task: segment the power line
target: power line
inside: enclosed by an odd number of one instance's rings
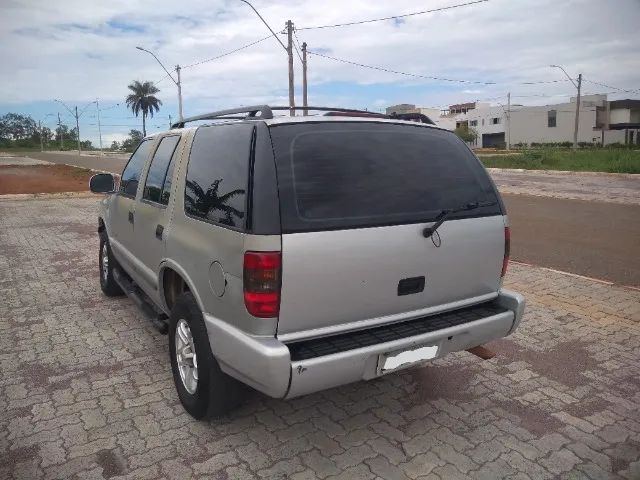
[[[416,12],[373,19],[326,25],[298,28],[298,30],[303,30],[320,29],[342,27],[384,21],[394,19],[398,19],[430,13],[448,10],[480,3],[488,2],[490,0],[476,0],[470,2],[432,9]]]
[[[339,62],[349,64],[365,68],[408,76],[412,77],[449,82],[458,83],[478,84],[487,85],[495,85],[495,82],[488,82],[468,80],[454,79],[432,76],[422,75],[413,73],[403,72],[382,67],[369,65],[364,64],[348,60],[330,56],[307,50],[308,54],[330,59]]]
[[[308,50],[307,53],[336,61],[361,67],[376,70],[408,76],[448,82],[487,85],[498,85],[500,82],[488,81],[480,81],[460,79],[453,79],[412,73],[399,71],[383,67],[364,64],[353,61],[330,56]],[[515,85],[529,85],[553,83],[568,82],[567,78],[560,80],[547,80],[523,82],[514,82]]]
[[[609,88],[620,91],[620,92],[629,93],[636,93],[640,92],[640,90],[636,90],[624,89],[598,82],[590,80],[583,78],[584,81],[600,86],[607,88]]]
[[[296,51],[299,59],[300,59],[301,64],[304,64],[304,62],[302,58],[301,53],[300,51],[302,47],[301,46],[299,40],[297,36],[296,29],[294,28],[293,32],[296,43],[294,45]]]
[[[171,75],[167,74],[159,80],[154,82],[152,82],[154,86],[160,83],[170,76]]]
[[[182,67],[184,69],[189,68],[203,64],[232,54],[245,49],[262,42],[272,37],[272,34],[267,36],[250,43],[230,51],[217,56],[187,65]]]

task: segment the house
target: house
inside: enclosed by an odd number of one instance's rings
[[[478,133],[478,137],[471,147],[497,147],[520,144],[573,142],[575,125],[576,97],[571,97],[569,102],[539,106],[508,105],[502,104],[495,106],[484,103],[475,102],[450,105],[448,109],[442,111],[405,104],[389,107],[386,113],[402,110],[423,113],[428,116],[438,125],[451,130],[464,126],[474,129]],[[640,100],[621,100],[609,101],[606,95],[586,95],[581,97],[578,134],[578,142],[607,145],[615,143],[640,145]]]

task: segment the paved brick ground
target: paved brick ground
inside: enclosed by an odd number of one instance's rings
[[[99,291],[97,273],[97,238],[94,232],[96,199],[0,200],[0,478],[23,479],[180,478],[242,479],[246,478],[443,479],[640,478],[640,292],[568,276],[536,268],[512,265],[506,284],[526,294],[530,307],[518,333],[491,346],[499,355],[484,362],[465,352],[436,361],[430,366],[285,402],[254,395],[231,417],[208,423],[194,421],[182,410],[172,384],[165,338],[154,331],[128,299],[106,299]]]

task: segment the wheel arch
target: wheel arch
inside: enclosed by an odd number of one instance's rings
[[[179,294],[188,291],[194,296],[200,310],[204,311],[201,299],[192,281],[186,271],[178,264],[171,260],[164,260],[160,266],[158,277],[158,291],[165,309],[170,312],[176,299]]]
[[[107,234],[105,222],[101,216],[99,217],[98,218],[98,234],[101,239],[102,239],[106,238]]]

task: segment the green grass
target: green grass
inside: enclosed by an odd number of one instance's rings
[[[574,151],[565,149],[552,149],[536,149],[526,150],[520,155],[494,155],[480,156],[481,160],[486,167],[503,168],[515,168],[533,170],[550,170],[583,171],[640,174],[640,150],[614,149],[595,149]]]

